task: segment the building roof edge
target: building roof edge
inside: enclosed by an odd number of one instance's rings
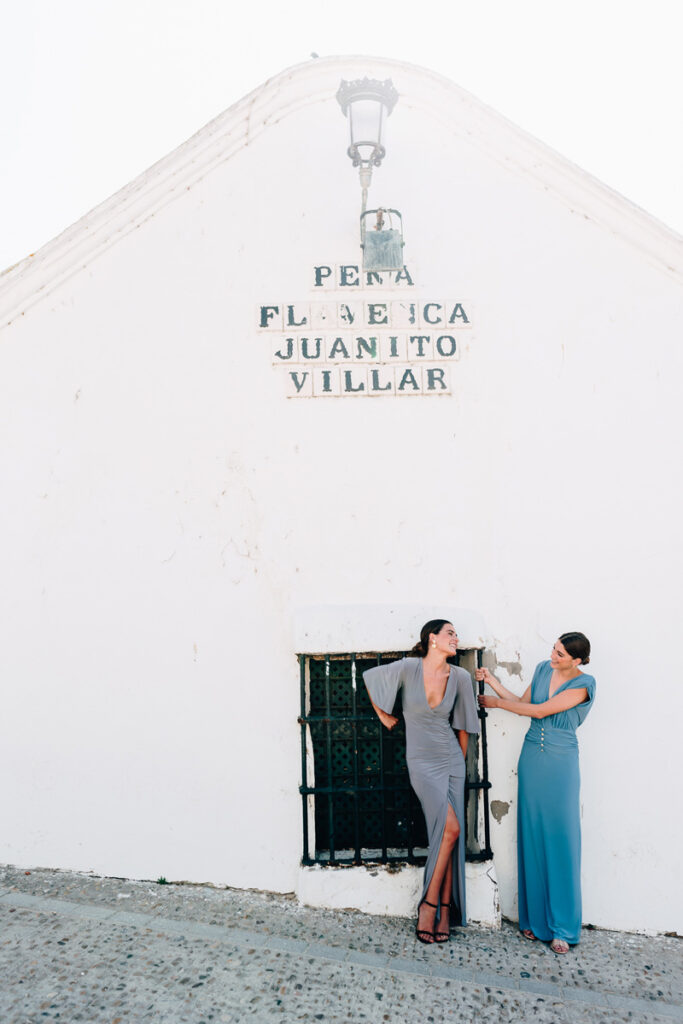
[[[392,59],[359,56],[340,56],[315,59],[290,68],[271,78],[224,111],[188,139],[33,254],[0,274],[0,331],[120,239],[130,233],[251,142],[270,125],[307,104],[326,100],[336,92],[339,76],[364,75],[404,76],[399,84],[412,103],[436,111],[449,111],[444,126],[513,171],[532,178],[577,214],[591,220],[640,251],[646,260],[683,283],[683,237],[437,72]]]

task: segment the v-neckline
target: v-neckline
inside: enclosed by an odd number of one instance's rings
[[[556,689],[551,695],[550,688],[553,672],[552,666],[549,661],[550,673],[548,683],[548,700],[552,699],[555,696],[569,683],[581,678],[586,673],[579,672],[576,676],[566,680],[566,681],[556,688]]]
[[[440,702],[433,706],[429,702],[427,695],[424,674],[424,661],[421,659],[420,667],[421,675],[422,689],[425,699],[425,701],[429,709],[433,711],[437,710],[445,701],[448,688],[450,681],[452,668],[449,664],[449,672],[447,678],[443,696]]]

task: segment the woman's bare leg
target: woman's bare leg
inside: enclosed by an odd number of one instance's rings
[[[438,926],[438,932],[443,934],[448,935],[450,930],[450,910],[452,899],[453,869],[453,859],[450,855],[448,862],[443,881],[440,893],[440,904],[441,908]]]
[[[440,901],[445,903],[447,909],[450,905],[452,886],[452,852],[460,833],[460,825],[452,807],[449,802],[447,810],[447,816],[441,843],[435,867],[424,900],[436,906],[429,906],[424,901],[420,906],[418,914],[418,928],[429,931],[433,930],[438,906]]]

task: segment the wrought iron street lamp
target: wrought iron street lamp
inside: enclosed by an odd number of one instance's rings
[[[363,265],[365,270],[388,270],[401,269],[403,262],[402,218],[397,210],[382,208],[367,211],[367,194],[371,183],[373,167],[379,167],[386,153],[384,134],[386,119],[391,113],[398,98],[398,93],[390,79],[381,81],[365,77],[361,80],[351,81],[342,80],[336,95],[342,111],[349,121],[350,143],[347,152],[352,161],[354,167],[358,167],[362,193],[361,214],[361,246],[363,250]],[[366,233],[366,217],[377,214],[374,229]],[[401,224],[400,231],[393,227],[394,213]],[[385,230],[385,213],[389,215],[390,227]]]

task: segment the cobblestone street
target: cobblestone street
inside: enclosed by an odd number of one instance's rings
[[[559,958],[543,943],[525,941],[511,923],[498,932],[472,927],[454,934],[448,945],[427,947],[416,942],[411,920],[378,918],[351,911],[321,911],[301,907],[293,897],[191,885],[163,885],[52,871],[0,868],[0,915],[3,925],[0,946],[0,1021],[4,1024],[37,1024],[52,1020],[106,1024],[150,1023],[233,1024],[244,1021],[407,1022],[475,1021],[494,1022],[638,1022],[654,1024],[683,1019],[683,946],[680,940],[585,929],[580,946]]]

